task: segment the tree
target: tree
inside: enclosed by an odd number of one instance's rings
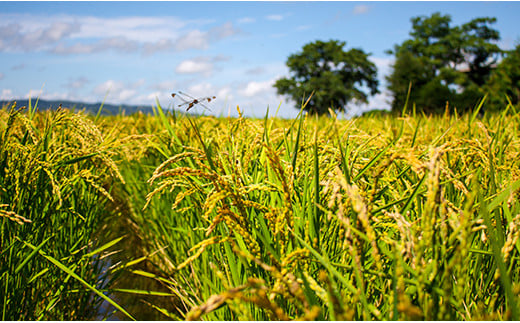
[[[485,85],[483,91],[489,95],[490,106],[500,108],[504,108],[507,106],[508,102],[507,98],[509,98],[512,104],[516,106],[520,103],[520,44],[513,50],[507,51],[505,57],[498,65],[491,75],[488,81]]]
[[[280,78],[274,85],[280,95],[288,95],[294,102],[300,102],[304,98],[314,92],[305,109],[309,112],[315,114],[326,114],[329,107],[341,111],[345,111],[349,102],[353,101],[366,103],[368,96],[362,88],[366,86],[370,91],[370,95],[378,94],[377,68],[368,58],[369,54],[364,53],[361,49],[351,49],[347,51],[342,50],[346,43],[336,40],[326,42],[318,41],[305,45],[300,53],[294,54],[289,57],[286,63],[292,74],[291,78]]]
[[[397,54],[396,60],[393,66],[394,71],[391,75],[387,77],[389,91],[395,94],[392,103],[392,111],[400,111],[403,107],[407,98],[410,82],[412,82],[412,89],[408,102],[412,102],[426,111],[435,113],[444,111],[445,104],[447,99],[451,99],[451,92],[444,86],[440,77],[436,76],[434,71],[428,64],[428,60],[423,57],[414,56],[410,51],[402,51]]]
[[[500,39],[499,32],[488,26],[496,22],[496,18],[476,18],[467,23],[460,26],[451,26],[451,16],[434,13],[430,17],[420,16],[411,19],[412,25],[411,38],[387,52],[396,56],[392,74],[387,77],[388,87],[393,96],[392,110],[400,110],[404,105],[409,84],[412,83],[411,102],[416,103],[417,108],[429,113],[444,112],[447,100],[451,107],[456,107],[458,111],[464,111],[472,108],[482,95],[480,89],[488,80],[502,50],[495,43]]]

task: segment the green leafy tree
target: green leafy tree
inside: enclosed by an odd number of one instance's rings
[[[387,52],[396,56],[392,74],[387,77],[388,87],[393,96],[392,109],[399,110],[403,107],[410,82],[412,83],[411,102],[416,103],[417,108],[429,113],[444,112],[447,100],[451,107],[456,107],[459,112],[472,108],[482,95],[480,89],[488,80],[502,50],[495,43],[500,39],[499,32],[488,25],[496,22],[496,18],[476,18],[467,23],[460,26],[451,26],[451,16],[434,13],[430,17],[420,16],[411,19],[412,25],[411,37]]]
[[[503,108],[507,106],[508,102],[507,97],[513,105],[518,106],[520,102],[520,43],[515,49],[507,52],[505,57],[498,65],[491,75],[488,81],[484,87],[484,92],[488,94],[490,103],[489,106],[499,108]]]
[[[291,78],[282,78],[276,81],[274,86],[277,90],[278,94],[287,95],[295,102],[301,102],[302,98],[314,93],[305,109],[309,112],[315,114],[326,114],[329,107],[341,111],[345,111],[349,102],[353,101],[366,103],[368,96],[365,89],[369,89],[370,95],[378,93],[377,69],[375,65],[367,59],[369,55],[359,49],[353,48],[346,52],[343,48],[347,43],[335,40],[326,42],[318,41],[305,45],[301,52],[291,55],[286,62],[292,74]]]

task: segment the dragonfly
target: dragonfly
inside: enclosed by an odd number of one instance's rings
[[[200,98],[195,98],[187,94],[180,91],[177,93],[172,93],[173,98],[177,97],[181,99],[183,103],[178,105],[178,107],[188,106],[187,107],[186,111],[189,111],[193,106],[198,105],[202,106],[203,107],[208,110],[211,110],[206,106],[202,103],[204,102],[208,103],[210,102],[215,99],[216,99],[216,96],[212,96]]]

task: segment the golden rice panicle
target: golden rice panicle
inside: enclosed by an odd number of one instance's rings
[[[166,170],[158,174],[154,175],[148,180],[150,184],[153,184],[157,178],[174,177],[180,176],[178,177],[186,178],[191,175],[192,176],[198,176],[202,178],[212,178],[213,174],[202,171],[202,170],[189,167],[176,167],[178,168],[170,169]]]
[[[216,188],[224,192],[230,197],[231,201],[231,206],[235,207],[238,211],[239,219],[240,223],[244,228],[249,229],[250,224],[248,218],[248,213],[244,204],[243,203],[244,199],[242,195],[237,192],[236,185],[239,185],[238,190],[240,190],[241,183],[237,183],[230,180],[233,176],[222,176],[216,175],[213,181]]]
[[[54,174],[50,171],[49,166],[50,165],[43,165],[41,166],[43,170],[47,175],[51,183],[53,195],[58,199],[58,209],[61,208],[63,201],[61,194],[61,190],[55,178]]]
[[[173,180],[163,180],[158,187],[157,187],[146,195],[146,202],[144,206],[143,205],[143,210],[145,210],[151,202],[154,196],[160,194],[175,185],[177,182]]]
[[[194,251],[196,252],[191,256],[187,258],[184,262],[178,265],[176,269],[180,270],[188,265],[195,260],[205,251],[207,247],[215,244],[219,244],[228,241],[229,239],[228,237],[214,236],[212,237],[204,240],[200,242],[196,245],[191,248],[188,252],[190,253]]]
[[[227,225],[235,235],[237,235],[243,239],[249,251],[253,255],[257,258],[262,259],[262,254],[261,249],[257,241],[253,237],[246,226],[238,220],[238,215],[225,206],[219,210],[219,214]]]
[[[458,243],[455,248],[452,262],[453,272],[455,283],[453,294],[462,296],[465,295],[464,297],[455,297],[455,301],[458,303],[458,307],[462,308],[466,306],[466,302],[467,296],[465,292],[465,288],[470,281],[470,273],[467,269],[472,267],[470,265],[472,261],[469,250],[470,250],[471,244],[470,238],[472,234],[472,210],[474,203],[475,194],[466,195],[468,199],[467,199],[465,207],[457,212],[450,212],[449,217],[449,223],[453,230],[452,235],[456,235]],[[471,319],[471,317],[463,317],[466,319]]]
[[[254,131],[255,135],[256,134],[254,138],[251,142],[248,148],[249,149],[244,149],[244,154],[242,164],[243,169],[247,172],[250,168],[251,159],[257,156],[260,145],[262,143],[263,137],[260,131]]]
[[[311,252],[307,249],[300,248],[302,249],[297,249],[289,253],[282,259],[282,263],[281,264],[282,268],[286,268],[287,270],[292,271],[296,269],[296,267],[308,262],[309,260],[308,258]]]
[[[4,217],[19,224],[19,225],[23,225],[25,223],[29,223],[33,222],[31,220],[24,217],[15,213],[15,212],[3,209],[1,208],[7,208],[10,206],[7,204],[0,204],[0,217]]]
[[[440,193],[439,180],[441,168],[440,157],[443,152],[443,147],[438,147],[430,149],[430,159],[427,165],[428,173],[426,180],[427,191],[426,194],[426,200],[422,214],[420,218],[420,229],[421,237],[416,251],[418,252],[416,261],[422,262],[427,261],[431,255],[427,254],[427,250],[431,250],[431,246],[435,245],[433,232],[437,229],[438,223],[438,216],[440,204]],[[419,266],[422,267],[424,263]]]
[[[307,281],[311,290],[313,290],[320,299],[322,301],[325,303],[328,299],[327,291],[316,281],[312,275],[310,275],[307,271],[303,271],[303,275]]]
[[[35,128],[32,121],[24,114],[15,114],[16,118],[17,118],[21,120],[24,127],[23,131],[27,131],[28,134],[31,139],[33,144],[38,143],[38,142],[41,138],[39,137],[35,131]],[[10,121],[12,122],[10,126],[8,122],[8,127],[12,126],[15,119],[14,115],[13,117]],[[19,127],[17,130],[21,130]]]
[[[201,152],[190,151],[186,151],[179,154],[173,156],[168,159],[161,164],[154,170],[153,175],[148,181],[151,184],[156,179],[161,176],[163,169],[164,169],[171,164],[173,164],[179,161],[181,161],[189,157],[191,157],[199,154]]]
[[[271,147],[264,142],[264,146],[266,150],[266,154],[270,163],[270,165],[274,171],[278,178],[281,183],[283,191],[285,203],[291,205],[291,197],[293,184],[292,182],[293,176],[292,169],[291,165],[282,166],[282,163],[279,157],[279,153],[273,151]],[[286,175],[286,168],[288,173]]]
[[[268,290],[263,279],[255,278],[249,278],[246,284],[237,287],[231,288],[217,295],[212,295],[205,303],[194,308],[187,314],[186,319],[189,320],[200,320],[202,316],[218,309],[226,303],[230,308],[234,309],[234,313],[240,317],[245,317],[250,319],[254,319],[252,317],[248,317],[249,311],[243,304],[252,303],[265,310],[269,313],[270,320],[283,320],[287,321],[290,319],[279,306],[268,297]],[[231,302],[236,300],[239,302]]]
[[[396,226],[395,226],[400,234],[398,239],[400,248],[401,255],[405,261],[410,261],[414,256],[415,245],[414,244],[414,233],[412,230],[412,225],[403,215],[398,212],[386,212],[385,210],[384,214],[395,221]],[[394,240],[391,241],[394,242]]]
[[[292,166],[288,164],[284,167],[279,157],[279,153],[276,153],[268,144],[264,143],[265,152],[272,170],[273,170],[281,184],[281,186],[283,197],[282,201],[283,203],[283,207],[273,209],[274,213],[270,213],[269,216],[276,214],[274,225],[274,235],[280,239],[279,242],[281,249],[281,253],[285,254],[286,244],[289,239],[289,229],[294,228],[294,219],[292,206],[293,184],[293,173]]]
[[[184,199],[192,195],[197,192],[197,188],[195,187],[190,187],[192,188],[187,188],[187,189],[183,191],[178,194],[177,195],[173,204],[172,205],[172,209],[176,209],[182,202]]]
[[[325,187],[324,193],[331,193],[328,204],[329,210],[337,210],[333,207],[336,207],[338,211],[329,213],[329,217],[335,216],[346,230],[350,232],[351,225],[354,225],[356,229],[366,234],[370,242],[372,255],[374,259],[374,263],[378,270],[382,270],[381,263],[381,256],[377,245],[378,237],[371,223],[370,214],[368,207],[362,192],[356,184],[351,185],[346,182],[345,177],[338,166],[333,171],[329,173],[328,180],[323,183]],[[357,248],[361,248],[365,243],[357,234],[353,236]],[[350,218],[349,210],[354,211],[355,217]],[[346,242],[350,243],[350,239],[347,238]]]
[[[216,209],[218,204],[223,200],[227,198],[231,194],[227,191],[222,191],[214,189],[208,195],[204,202],[203,208],[205,211],[203,215],[205,219],[209,220],[210,218],[211,213]]]
[[[113,202],[114,200],[110,193],[100,185],[98,184],[99,176],[96,176],[87,171],[82,171],[79,176],[81,177],[88,183],[97,190],[108,199]]]
[[[501,250],[504,258],[504,262],[509,262],[511,255],[511,253],[515,247],[517,243],[520,236],[520,214],[517,214],[508,225],[507,233],[507,237],[503,246]]]
[[[125,181],[112,157],[117,152],[113,149],[115,145],[113,141],[105,139],[102,132],[94,123],[94,122],[80,113],[73,113],[65,109],[56,111],[52,116],[54,124],[61,126],[66,129],[67,135],[71,136],[71,141],[80,144],[75,146],[70,150],[73,155],[80,156],[87,155],[95,151],[96,153],[95,158],[103,164],[110,173],[111,176],[117,178],[123,185]]]
[[[223,213],[217,212],[217,215],[211,221],[211,222],[210,226],[206,229],[206,233],[205,235],[206,237],[210,235],[220,223],[224,221]]]

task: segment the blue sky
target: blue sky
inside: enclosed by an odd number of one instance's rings
[[[263,116],[268,105],[273,112],[281,102],[279,116],[292,117],[297,113],[294,104],[277,95],[272,85],[276,79],[290,75],[285,63],[288,56],[301,50],[302,46],[311,41],[337,39],[347,42],[345,49],[355,47],[371,53],[370,60],[378,66],[381,94],[371,97],[368,105],[351,106],[352,112],[387,108],[389,98],[385,90],[384,76],[389,73],[393,58],[384,52],[409,37],[412,17],[439,12],[452,15],[452,23],[458,25],[477,17],[497,17],[497,23],[493,25],[501,34],[500,47],[510,49],[520,42],[520,29],[517,21],[520,10],[520,2],[251,2],[15,2],[0,2],[0,99],[13,99],[39,96],[44,99],[100,102],[106,97],[106,103],[153,105],[156,98],[165,107],[178,103],[169,95],[180,90],[195,96],[218,96],[210,104],[211,114],[235,115],[237,105],[249,116]]]

